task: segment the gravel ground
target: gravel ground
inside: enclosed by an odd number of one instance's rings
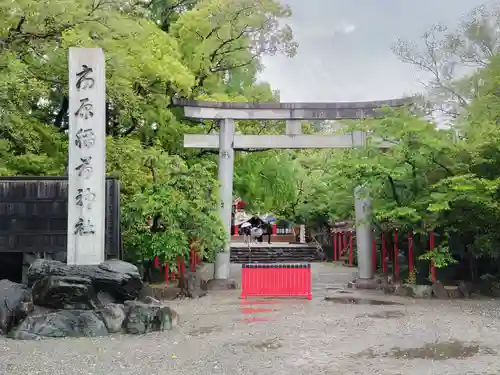
[[[472,374],[491,375],[500,373],[500,324],[499,315],[500,301],[477,300],[461,301],[420,301],[392,298],[394,305],[349,304],[325,301],[324,296],[375,298],[387,302],[387,297],[373,294],[344,294],[341,289],[352,276],[352,270],[325,264],[314,264],[314,297],[312,301],[290,300],[286,301],[252,300],[242,304],[236,291],[212,294],[199,300],[177,301],[171,304],[181,315],[181,325],[172,331],[136,337],[120,335],[96,339],[56,339],[33,342],[24,342],[0,339],[0,374],[13,375],[48,374],[53,375],[95,374],[100,375],[184,374],[188,375],[229,374],[350,374],[378,374],[453,375]]]

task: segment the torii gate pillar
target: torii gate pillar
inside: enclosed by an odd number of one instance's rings
[[[321,120],[359,119],[366,117],[379,117],[383,116],[378,109],[383,106],[398,107],[408,104],[409,99],[383,101],[343,103],[231,103],[182,100],[174,101],[174,106],[184,107],[185,118],[218,120],[220,124],[219,136],[211,135],[189,134],[184,136],[184,146],[190,148],[206,148],[219,149],[219,173],[220,215],[228,235],[228,244],[224,250],[217,254],[214,272],[214,279],[219,281],[230,280],[230,236],[234,157],[234,149],[293,149],[316,148],[342,148],[365,147],[366,133],[357,131],[350,134],[324,136],[320,135],[302,135],[301,130],[301,120]],[[355,192],[356,232],[358,259],[358,274],[360,285],[373,279],[374,275],[371,242],[370,208],[371,204],[366,188],[358,187]],[[286,120],[286,135],[234,135],[234,120]],[[392,143],[375,140],[375,145],[380,148],[390,148]]]
[[[220,203],[219,208],[220,216],[227,234],[227,242],[225,247],[222,252],[217,253],[214,268],[214,279],[219,280],[225,280],[230,278],[230,246],[231,234],[230,230],[232,222],[232,203],[234,164],[234,150],[233,146],[234,138],[234,119],[224,119],[219,121],[220,128],[219,133],[219,164],[218,168],[219,190],[219,199]]]

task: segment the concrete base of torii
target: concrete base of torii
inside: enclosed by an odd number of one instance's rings
[[[211,291],[217,291],[232,290],[240,288],[238,284],[235,280],[231,279],[212,279],[207,282],[207,289]]]
[[[371,290],[380,289],[381,285],[380,280],[374,279],[376,278],[364,279],[358,278],[349,283],[348,287],[359,289]]]
[[[230,246],[228,249],[224,249],[224,251],[217,253],[214,265],[214,278],[208,281],[207,286],[209,290],[224,290],[235,289],[238,287],[237,282],[230,277]]]

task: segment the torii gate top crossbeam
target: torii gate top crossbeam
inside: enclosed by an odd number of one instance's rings
[[[179,99],[174,99],[173,104],[176,107],[183,107],[185,117],[195,119],[219,119],[228,118],[236,120],[327,120],[358,119],[366,117],[371,117],[378,118],[384,115],[380,110],[383,106],[393,107],[401,107],[411,103],[410,98],[377,101],[359,102],[317,103],[278,103],[266,102],[262,103],[252,102],[217,102]]]

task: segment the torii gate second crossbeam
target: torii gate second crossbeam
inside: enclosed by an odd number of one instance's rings
[[[372,118],[380,118],[384,114],[379,110],[385,106],[400,107],[410,103],[408,98],[394,100],[341,103],[242,103],[214,102],[187,100],[175,100],[174,106],[183,107],[185,117],[192,119],[207,119],[219,121],[220,129],[218,135],[185,134],[184,139],[184,148],[204,148],[219,149],[219,180],[220,214],[228,234],[228,241],[225,250],[217,254],[213,279],[222,280],[229,280],[230,250],[231,210],[233,187],[234,150],[257,149],[297,149],[320,148],[343,148],[364,147],[366,143],[366,134],[361,131],[340,135],[302,135],[301,120],[332,120]],[[357,231],[356,239],[357,243],[359,279],[364,280],[373,279],[371,243],[370,202],[365,193],[363,187],[358,187],[355,192],[355,200]],[[235,135],[234,120],[286,120],[286,135]],[[378,148],[389,148],[393,144],[374,139]]]

